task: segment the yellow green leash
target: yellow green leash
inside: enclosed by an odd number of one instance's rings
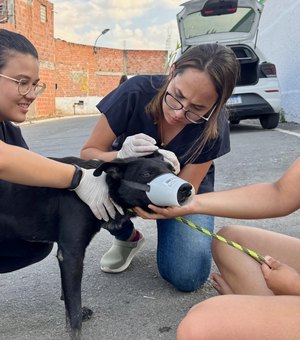
[[[183,218],[184,217],[176,217],[175,219],[189,226],[190,228],[195,229],[209,236],[227,244],[235,248],[236,249],[241,251],[248,255],[254,259],[261,264],[264,263],[268,265],[264,257],[256,252],[248,248],[244,247],[237,243],[233,241],[226,239],[223,237],[219,235],[209,231],[210,230],[198,226],[192,222]],[[127,209],[132,212],[133,212],[133,209]]]
[[[261,255],[250,249],[246,248],[235,242],[228,240],[221,236],[217,234],[213,233],[206,229],[198,226],[196,225],[192,222],[185,219],[181,217],[176,217],[175,219],[187,225],[192,228],[197,230],[209,236],[227,244],[241,251],[250,256],[261,264],[262,263],[266,263],[265,258]]]

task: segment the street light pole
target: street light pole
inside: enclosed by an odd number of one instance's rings
[[[99,38],[103,35],[107,33],[107,32],[111,29],[107,28],[103,30],[98,36],[95,41],[93,49],[93,53],[95,54],[97,53],[96,44]]]

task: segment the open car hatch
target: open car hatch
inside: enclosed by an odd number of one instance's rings
[[[263,6],[255,0],[192,0],[182,4],[183,8],[177,15],[177,20],[181,42],[181,50],[184,51],[191,46],[203,43],[211,43],[216,42],[224,44],[229,43],[236,43],[236,44],[253,41],[258,29],[259,22]]]

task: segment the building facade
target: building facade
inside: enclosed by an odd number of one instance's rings
[[[54,19],[53,4],[46,0],[0,0],[0,27],[20,33],[27,37],[35,46],[38,50],[40,62],[40,79],[47,84],[46,91],[31,106],[28,119],[69,115],[94,113],[98,112],[95,106],[101,98],[118,85],[121,75],[125,73],[129,75],[165,73],[168,55],[167,51],[147,50],[125,50],[100,47],[95,49],[91,46],[72,43],[59,39],[54,39]]]

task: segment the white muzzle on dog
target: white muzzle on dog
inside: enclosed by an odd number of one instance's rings
[[[154,204],[160,206],[181,206],[185,205],[190,202],[192,198],[195,193],[193,186],[188,182],[172,174],[168,173],[169,174],[164,174],[157,177],[148,183],[150,189],[146,193],[150,201]]]

